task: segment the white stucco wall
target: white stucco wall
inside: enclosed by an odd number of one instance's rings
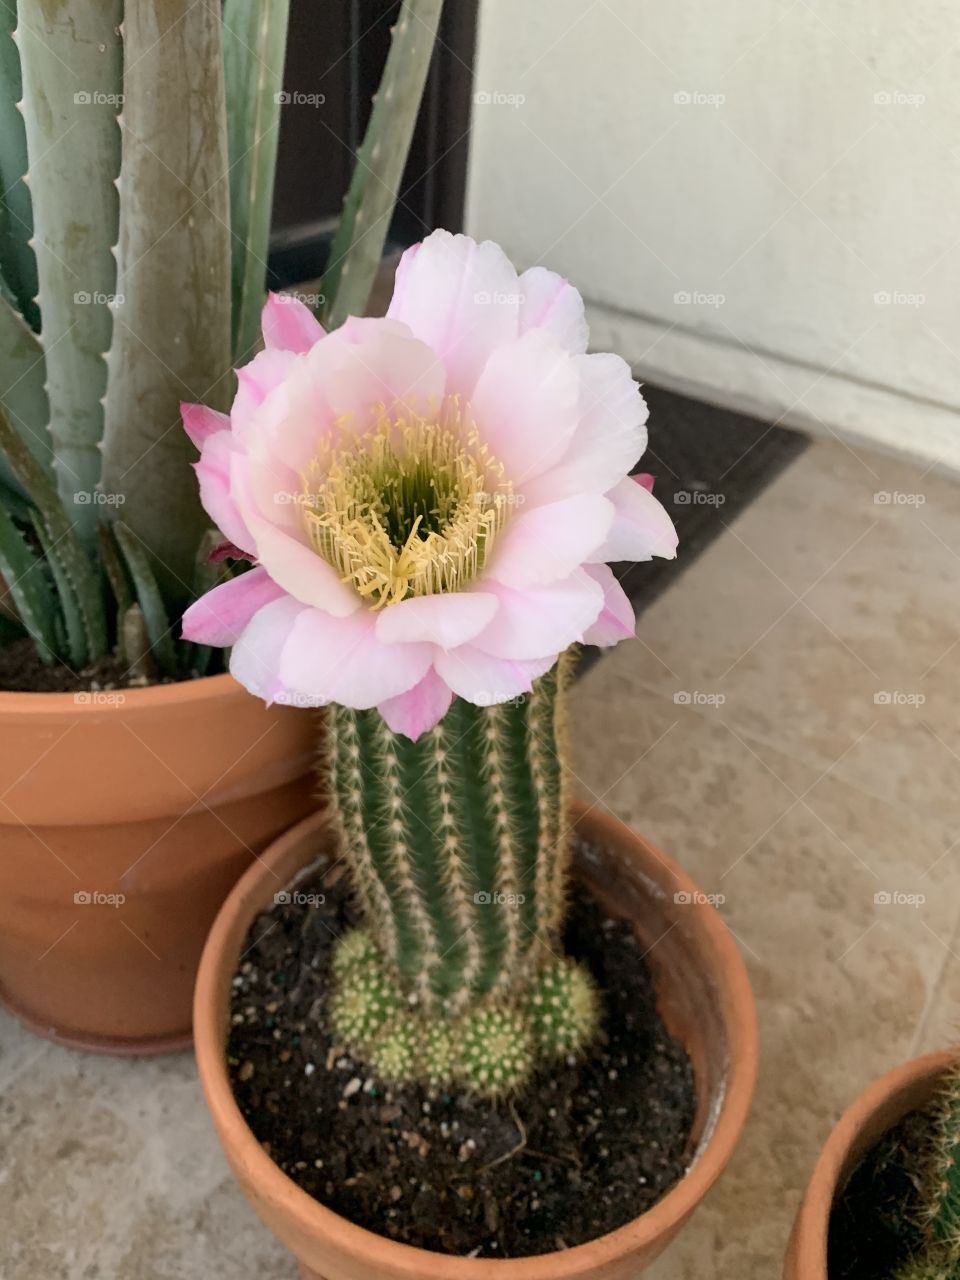
[[[960,38],[955,4],[939,0],[733,0],[657,4],[650,0],[481,0],[467,224],[473,234],[498,239],[520,266],[542,261],[569,276],[590,300],[594,345],[618,349],[651,379],[712,395],[726,403],[906,450],[938,464],[960,467]]]

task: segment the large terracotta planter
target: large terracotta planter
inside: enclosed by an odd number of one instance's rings
[[[231,983],[248,926],[273,897],[278,881],[286,883],[332,848],[331,826],[322,814],[309,819],[278,840],[236,886],[214,924],[199,969],[194,1015],[196,1051],[201,1079],[219,1136],[242,1190],[260,1217],[299,1259],[302,1276],[330,1280],[588,1280],[631,1280],[662,1251],[716,1180],[735,1147],[748,1112],[758,1060],[754,1003],[743,963],[720,917],[674,863],[618,821],[580,808],[576,826],[592,846],[579,860],[576,874],[610,913],[630,919],[655,971],[660,1008],[669,1028],[686,1044],[695,1069],[698,1103],[688,1174],[647,1213],[610,1234],[562,1252],[516,1260],[457,1258],[396,1243],[359,1227],[322,1206],[288,1179],[265,1153],[243,1119],[232,1094],[224,1055]]]
[[[99,694],[0,693],[0,1000],[38,1032],[73,1045],[112,1052],[144,1052],[184,1046],[190,1041],[192,989],[205,936],[226,894],[257,853],[314,806],[311,764],[318,730],[312,713],[291,707],[267,709],[226,675],[177,684]]]
[[[831,1133],[816,1163],[797,1215],[788,1248],[784,1272],[785,1280],[828,1280],[828,1238],[830,1218],[834,1204],[862,1159],[887,1131],[907,1115],[932,1101],[944,1071],[957,1057],[953,1050],[928,1054],[897,1067],[869,1085],[844,1113]]]

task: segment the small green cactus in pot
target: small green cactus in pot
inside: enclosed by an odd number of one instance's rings
[[[918,1190],[917,1226],[922,1238],[922,1246],[896,1274],[896,1280],[960,1280],[960,1061],[947,1071],[931,1112],[931,1129],[928,1143],[913,1174]]]

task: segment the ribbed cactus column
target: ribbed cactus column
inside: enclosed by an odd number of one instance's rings
[[[479,1071],[504,1088],[520,1082],[533,1064],[537,1045],[559,1053],[576,1050],[596,1024],[596,1005],[590,980],[569,962],[558,961],[569,861],[569,836],[564,809],[564,693],[573,656],[567,655],[522,698],[482,708],[457,698],[440,724],[414,742],[391,731],[377,711],[332,708],[328,752],[331,794],[339,816],[343,850],[366,916],[367,930],[341,943],[333,1022],[340,1033],[395,1077],[420,1074],[435,1080],[451,1074],[472,1044]],[[500,1044],[490,1063],[490,1039]]]
[[[335,708],[330,718],[332,772],[331,791],[340,815],[344,851],[374,935],[408,991],[416,992],[427,1010],[460,1012],[471,998],[494,990],[507,991],[529,973],[540,943],[555,946],[562,917],[569,840],[563,814],[561,748],[564,659],[526,697],[482,708],[457,698],[441,722],[416,742],[392,733],[378,712]]]

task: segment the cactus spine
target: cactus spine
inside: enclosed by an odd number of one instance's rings
[[[480,1092],[499,1093],[522,1082],[535,1060],[578,1050],[596,1029],[598,1005],[590,979],[572,962],[558,961],[569,861],[563,782],[564,694],[574,656],[568,654],[522,698],[482,708],[456,698],[442,722],[415,742],[392,732],[377,712],[335,707],[329,719],[330,743],[326,754],[343,847],[369,926],[368,936],[380,950],[379,964],[350,962],[366,946],[352,933],[340,945],[335,962],[336,989],[331,1012],[335,1032],[393,1079],[414,1075],[435,1081],[458,1076]],[[420,1031],[400,1029],[395,1018],[377,1040],[366,1028],[358,1035],[357,971],[363,966],[373,993],[374,974],[394,976]],[[495,1027],[502,1050],[481,1048]]]
[[[947,1072],[936,1103],[932,1140],[917,1178],[921,1191],[921,1210],[918,1223],[924,1236],[924,1244],[919,1254],[897,1273],[896,1280],[957,1280],[960,1275],[960,1061]]]

